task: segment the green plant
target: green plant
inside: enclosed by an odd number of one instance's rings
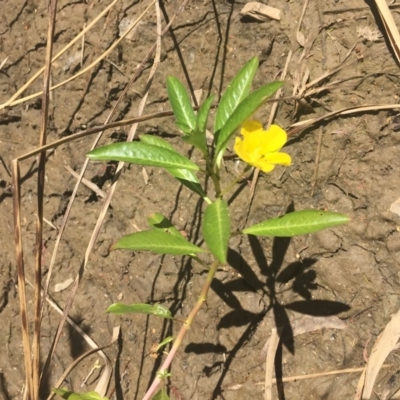
[[[264,131],[260,122],[249,120],[260,106],[284,84],[280,82],[272,82],[250,93],[252,82],[258,66],[258,58],[251,58],[231,82],[217,107],[213,132],[213,144],[209,146],[206,139],[206,130],[213,101],[213,96],[207,97],[196,113],[191,104],[190,99],[182,83],[175,77],[168,77],[167,82],[168,95],[176,120],[176,125],[183,133],[182,140],[188,143],[201,153],[205,161],[205,167],[201,167],[180,153],[169,143],[161,138],[150,135],[140,135],[140,141],[125,143],[117,143],[98,148],[89,153],[88,157],[93,160],[114,160],[155,167],[163,168],[182,184],[195,193],[204,201],[205,207],[201,223],[205,247],[198,246],[187,239],[180,232],[166,217],[158,213],[148,218],[149,229],[122,237],[113,245],[112,249],[125,249],[133,251],[151,251],[155,253],[190,257],[203,265],[208,265],[208,273],[198,300],[183,324],[176,338],[166,338],[173,343],[161,368],[144,398],[148,399],[153,395],[161,381],[170,375],[168,369],[184,337],[205,300],[211,283],[219,266],[226,263],[230,238],[234,235],[278,236],[287,237],[315,232],[322,229],[346,223],[350,219],[343,214],[317,210],[309,210],[293,212],[241,229],[232,230],[229,205],[225,197],[235,184],[248,174],[251,166],[258,168],[265,172],[271,172],[277,164],[290,165],[291,159],[289,155],[280,151],[287,140],[286,131],[275,125]],[[240,127],[242,137],[236,137],[234,148],[238,156],[247,163],[242,173],[224,188],[220,176],[223,157],[229,143]],[[130,305],[112,304],[107,311],[117,314],[134,313],[144,313],[166,318],[173,318],[169,310],[160,304],[136,304]],[[208,177],[213,182],[213,189],[206,192],[204,182]],[[155,398],[168,399],[166,392],[161,388]]]

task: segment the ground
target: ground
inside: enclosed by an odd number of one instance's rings
[[[373,343],[399,306],[400,218],[389,209],[400,196],[399,130],[396,125],[396,109],[376,110],[325,119],[298,133],[294,123],[347,107],[399,103],[399,70],[374,8],[360,0],[309,2],[298,34],[303,4],[295,1],[271,0],[268,5],[281,9],[281,21],[258,22],[240,17],[245,2],[193,1],[186,6],[162,41],[161,57],[143,114],[169,111],[165,82],[169,74],[179,77],[190,90],[203,90],[203,96],[220,93],[245,62],[257,54],[261,63],[254,82],[254,88],[279,78],[289,53],[293,52],[275,122],[288,130],[290,139],[285,149],[294,159],[290,168],[278,167],[270,174],[261,174],[251,202],[249,181],[234,190],[231,214],[234,227],[242,228],[293,209],[325,209],[345,213],[352,218],[348,225],[293,239],[234,238],[230,244],[229,263],[218,271],[207,301],[195,321],[173,363],[167,388],[172,399],[263,399],[265,355],[263,349],[275,323],[284,327],[283,347],[277,356],[277,368],[286,377],[364,366]],[[124,168],[78,289],[69,316],[99,345],[109,344],[114,326],[121,325],[121,340],[105,350],[114,368],[108,393],[110,399],[141,399],[161,363],[163,354],[153,355],[151,346],[178,332],[180,324],[142,315],[116,316],[104,313],[112,303],[162,303],[178,318],[185,318],[198,297],[206,272],[201,266],[183,259],[108,249],[121,235],[147,228],[146,218],[156,211],[165,214],[195,242],[199,237],[197,198],[161,170],[134,166]],[[21,399],[25,380],[14,245],[11,176],[11,160],[38,147],[41,100],[38,96],[0,110],[0,208],[2,248],[0,276],[0,347],[0,399]],[[133,73],[157,38],[154,5],[141,21],[131,37],[125,39],[96,66],[51,93],[49,143],[92,126],[103,124]],[[47,2],[14,0],[0,8],[0,104],[4,104],[44,64],[47,29]],[[66,166],[79,173],[93,142],[93,135],[68,142],[48,152],[45,178],[43,264],[45,281],[58,232],[76,181]],[[58,250],[48,294],[63,309],[72,289],[55,290],[57,284],[76,277],[104,200],[85,186],[80,186]],[[54,85],[67,79],[89,65],[117,40],[121,31],[142,12],[147,4],[122,0],[86,34],[84,52],[81,39],[54,63],[51,80]],[[353,399],[359,375],[352,373],[284,383],[282,389],[286,399]],[[21,162],[22,222],[27,281],[33,281],[37,162],[36,155]],[[59,2],[53,53],[57,53],[106,7],[105,1]],[[70,363],[90,347],[68,323],[64,329],[41,394],[43,399]],[[150,57],[143,72],[121,100],[115,120],[136,117],[154,56]],[[99,356],[86,357],[62,384],[72,390],[93,390],[99,377],[97,369],[81,387]],[[182,147],[172,116],[148,120],[140,124],[137,132],[159,135]],[[115,165],[91,161],[84,176],[107,192],[115,171]],[[42,357],[44,362],[58,324],[58,313],[50,306],[45,309],[42,326]],[[296,102],[293,98],[303,86],[339,66],[344,67],[308,90],[332,84],[329,88]],[[308,299],[306,315],[333,316],[307,330],[305,316],[283,306]],[[393,365],[380,374],[376,390],[379,394],[398,367],[398,353],[392,353],[386,362]],[[128,126],[105,132],[100,144],[126,139]],[[173,0],[162,7],[163,27],[181,4]],[[236,176],[236,161],[225,160],[226,179]],[[42,79],[37,80],[22,94],[26,97],[42,90]],[[272,103],[259,110],[257,117],[267,123]],[[33,290],[27,285],[29,308],[33,301]],[[333,303],[348,306],[334,312]],[[392,13],[399,27],[400,15]]]

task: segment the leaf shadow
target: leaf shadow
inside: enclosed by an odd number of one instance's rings
[[[221,387],[227,372],[237,353],[245,344],[267,314],[271,311],[276,327],[282,327],[280,346],[276,354],[275,367],[279,384],[282,374],[282,351],[282,345],[291,353],[295,353],[293,329],[289,317],[288,310],[315,316],[328,316],[337,314],[350,309],[348,305],[340,302],[318,299],[313,299],[312,292],[318,289],[316,281],[317,274],[313,267],[317,260],[312,258],[308,258],[291,263],[283,268],[284,260],[292,238],[274,237],[272,245],[272,261],[268,262],[262,243],[256,236],[247,235],[249,245],[258,269],[258,274],[242,256],[239,252],[229,248],[228,255],[228,264],[240,274],[237,278],[224,282],[217,279],[212,280],[211,289],[232,309],[220,319],[216,329],[229,329],[235,327],[248,326],[233,348],[224,353],[226,357],[219,380],[215,386],[212,398],[218,398],[222,393]],[[265,305],[260,312],[253,312],[245,309],[234,292],[250,292],[258,292]],[[298,294],[301,299],[287,304],[282,304],[280,297],[280,291],[283,284],[286,290],[290,290]],[[194,344],[189,344],[185,351],[195,353],[200,349]],[[292,203],[285,212],[295,211]],[[279,393],[279,398],[283,398],[283,394]]]

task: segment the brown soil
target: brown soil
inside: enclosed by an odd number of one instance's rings
[[[300,315],[281,306],[307,298],[311,307],[305,313],[327,316],[332,310],[317,309],[317,300],[346,303],[351,309],[339,314],[336,323],[345,322],[345,329],[324,328],[286,338],[277,363],[283,377],[364,366],[364,349],[368,352],[376,338],[399,307],[400,218],[388,210],[400,194],[399,133],[390,110],[332,119],[292,137],[286,148],[294,160],[291,167],[260,176],[253,201],[250,205],[248,185],[237,187],[232,214],[234,226],[249,225],[280,214],[290,207],[328,209],[349,214],[353,219],[347,226],[293,239],[232,239],[229,265],[220,269],[207,300],[173,363],[169,388],[171,399],[263,399],[264,359],[261,354],[275,321],[290,333]],[[190,88],[218,94],[247,60],[257,54],[262,62],[253,85],[257,87],[276,78],[284,66],[289,50],[294,50],[284,90],[285,98],[293,95],[293,85],[309,71],[311,81],[340,64],[355,43],[348,66],[323,83],[340,80],[331,91],[324,91],[309,101],[316,115],[288,100],[280,103],[276,122],[283,126],[352,105],[398,103],[399,78],[397,65],[383,38],[376,38],[377,22],[371,9],[362,0],[309,2],[301,30],[307,40],[315,40],[306,60],[299,62],[301,51],[295,35],[302,8],[301,2],[273,0],[267,4],[282,9],[282,21],[257,22],[242,20],[239,13],[244,3],[193,1],[178,18],[171,33],[163,39],[162,56],[144,113],[169,110],[164,80],[170,73],[180,78]],[[140,167],[132,166],[124,170],[69,315],[101,346],[110,342],[113,327],[121,324],[122,341],[105,351],[115,367],[109,393],[111,399],[140,399],[161,364],[162,353],[155,360],[151,355],[151,345],[177,333],[180,324],[139,315],[118,317],[104,313],[111,303],[159,302],[169,308],[174,316],[185,318],[199,295],[205,276],[203,268],[185,259],[122,251],[108,252],[109,246],[124,234],[147,228],[146,217],[157,211],[167,216],[195,242],[198,238],[197,198],[161,170],[146,168],[149,179],[146,184]],[[41,102],[38,97],[0,112],[1,173],[0,206],[2,247],[0,289],[0,399],[21,399],[24,385],[24,370],[14,248],[10,168],[11,160],[38,146]],[[82,76],[53,92],[48,143],[90,126],[102,124],[134,71],[156,39],[156,20],[153,10],[141,22],[133,38],[124,41],[104,61]],[[1,6],[0,63],[7,58],[0,72],[0,103],[4,103],[44,64],[47,26],[46,2],[15,0]],[[49,295],[64,309],[70,290],[54,292],[54,285],[76,276],[103,200],[86,187],[81,185],[60,247]],[[65,163],[79,173],[94,137],[88,137],[65,144],[48,153],[45,195],[45,218],[59,228],[76,180],[65,168]],[[351,399],[355,392],[359,374],[345,374],[283,384],[285,399]],[[118,28],[124,18],[133,19],[144,9],[144,4],[122,0],[86,36],[83,66],[87,66],[118,38]],[[24,248],[27,280],[33,281],[37,162],[34,156],[21,163]],[[103,2],[59,2],[56,30],[55,54],[106,6]],[[65,327],[42,394],[43,398],[72,360],[90,348],[70,326]],[[80,42],[57,61],[52,73],[52,83],[59,83],[80,70]],[[81,389],[81,384],[99,357],[95,355],[84,360],[69,376],[63,385],[73,390],[93,390],[99,373],[95,371]],[[151,63],[120,104],[118,119],[135,117]],[[181,144],[172,118],[150,120],[140,125],[138,133],[154,133]],[[114,166],[91,162],[85,176],[105,191],[110,187]],[[50,307],[45,310],[42,330],[43,360],[48,351],[58,323],[58,314]],[[48,268],[58,230],[45,223],[44,242],[44,271]],[[387,361],[395,366],[380,375],[378,393],[399,365],[398,354],[393,353]],[[125,139],[128,128],[105,133],[102,144]],[[317,182],[311,195],[319,133],[323,135]],[[40,78],[28,88],[24,96],[42,90]],[[170,19],[180,3],[173,1],[164,6]],[[271,105],[260,110],[258,117],[266,123]],[[235,175],[233,161],[226,161],[227,174]],[[33,291],[27,286],[28,300],[33,303]]]

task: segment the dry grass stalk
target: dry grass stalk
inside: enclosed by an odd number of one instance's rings
[[[77,289],[84,270],[88,262],[89,256],[92,250],[93,246],[106,213],[107,207],[102,210],[86,251],[84,260],[76,277],[66,306],[61,319],[49,353],[46,362],[44,369],[44,375],[48,369],[57,344],[60,337],[62,328],[68,317],[68,313],[71,307],[76,294]],[[161,33],[157,35],[157,41],[151,48],[139,66],[108,117],[106,123],[110,121],[115,114],[119,105],[130,86],[142,72],[146,64],[155,50],[160,47],[159,41],[168,30],[179,14],[184,10],[184,5],[188,2],[186,0],[179,9]],[[72,195],[62,222],[57,239],[50,264],[48,277],[44,294],[45,297],[47,292],[51,275],[51,270],[54,264],[59,243],[67,222],[77,190],[86,168],[88,160],[86,160]],[[105,370],[99,383],[100,387],[96,387],[96,391],[101,395],[105,395],[104,382],[109,382],[111,371]],[[48,148],[47,146],[43,146],[40,150],[37,149],[17,159],[22,160]],[[96,130],[97,133],[101,130],[92,147],[93,148],[96,146],[104,130],[104,126]],[[139,122],[141,118],[134,118],[135,122]],[[112,195],[109,191],[109,195],[108,205]],[[166,115],[172,114],[167,112]]]
[[[22,248],[20,196],[20,185],[19,162],[28,157],[20,157],[13,161],[14,205],[15,245],[17,261],[19,291],[20,295],[20,311],[22,322],[26,377],[26,389],[25,398],[38,399],[40,372],[38,361],[40,357],[39,347],[40,343],[41,297],[40,293],[41,271],[42,230],[43,216],[43,197],[44,167],[46,150],[52,147],[46,146],[47,114],[48,106],[51,57],[51,47],[52,41],[48,40],[48,47],[45,71],[44,97],[42,115],[41,135],[39,148],[34,150],[33,154],[39,154],[39,160],[38,209],[38,215],[36,249],[35,298],[35,330],[32,350],[33,354],[33,364],[30,360],[32,356],[29,337],[26,301],[25,278]],[[74,299],[80,278],[83,272],[83,268],[81,268],[75,280],[75,284],[60,322],[44,367],[42,377],[46,375],[57,343],[61,333],[61,329],[68,317],[68,312]],[[111,374],[111,368],[107,368],[99,384],[103,387],[95,389],[104,396]],[[131,84],[142,71],[146,63],[154,50],[154,45],[131,81]],[[18,92],[17,97],[43,70],[42,68],[37,75],[22,89]],[[54,21],[56,0],[52,4],[53,15],[50,20]],[[45,299],[51,274],[49,273],[47,284],[43,297]],[[53,37],[54,25],[49,30],[49,37]],[[53,254],[52,262],[53,266],[56,250]],[[58,240],[57,245],[63,230],[62,226]],[[88,251],[84,260],[87,262],[88,256]],[[88,26],[86,31],[94,24]],[[55,58],[61,54],[60,52]],[[168,29],[170,25],[164,31]]]
[[[287,128],[288,134],[289,136],[293,136],[298,134],[302,131],[321,121],[328,120],[338,116],[345,115],[349,115],[354,113],[367,112],[375,112],[379,110],[396,110],[400,109],[400,104],[378,104],[374,105],[367,105],[363,106],[349,107],[334,111],[328,113],[321,116],[306,120],[295,123],[291,125]]]
[[[66,46],[58,53],[52,58],[52,63],[55,61],[71,47],[82,37],[118,2],[118,0],[114,0],[111,4],[92,21],[83,31],[79,34]],[[15,101],[44,71],[45,67],[43,67],[38,71],[37,71],[33,77],[29,79],[27,83],[17,90],[17,92],[5,103],[0,105],[0,110],[21,103],[30,99],[30,97],[27,97],[16,102]],[[39,93],[34,96],[36,97],[42,95]]]
[[[124,120],[114,122],[106,123],[102,125],[92,127],[77,133],[64,137],[53,142],[45,145],[41,147],[36,148],[18,157],[18,160],[21,161],[28,159],[39,154],[43,151],[53,149],[63,144],[88,136],[111,129],[122,127],[133,124],[164,117],[170,116],[174,115],[172,111],[164,111],[131,118]]]
[[[42,273],[41,268],[42,261],[43,233],[43,201],[45,180],[46,152],[41,152],[38,158],[37,197],[36,241],[35,244],[35,261],[34,300],[34,331],[32,351],[32,371],[33,375],[32,380],[33,387],[32,392],[33,396],[31,400],[39,398],[40,378],[40,346],[41,318],[42,305],[41,290]],[[51,65],[55,27],[57,0],[51,0],[48,9],[49,14],[45,66],[43,81],[43,90],[41,114],[41,124],[40,131],[39,146],[46,145],[49,105],[49,93],[51,70]]]
[[[105,192],[98,187],[97,185],[85,178],[82,178],[81,182],[100,197],[103,198],[107,197],[106,196]],[[78,174],[68,165],[64,165],[65,168],[74,178],[79,179],[79,174]]]
[[[63,86],[89,71],[97,64],[109,55],[120,43],[130,32],[138,23],[148,11],[151,7],[157,0],[152,0],[151,2],[143,12],[138,18],[126,31],[122,36],[118,39],[104,52],[95,60],[85,68],[81,70],[77,73],[69,78],[49,88],[51,91]],[[12,106],[25,102],[41,95],[43,92],[37,92],[35,93],[15,101],[9,105]]]
[[[392,318],[383,331],[378,337],[373,347],[365,369],[365,372],[360,379],[359,386],[363,387],[361,399],[370,399],[377,376],[386,358],[393,350],[397,348],[400,337],[400,332],[399,328],[400,324],[400,311],[398,311]]]
[[[246,4],[240,12],[240,15],[244,17],[249,17],[262,22],[267,21],[270,19],[279,20],[281,19],[281,11],[274,7],[268,6],[259,2],[251,2]]]
[[[376,5],[380,14],[384,26],[390,42],[393,50],[397,59],[397,62],[400,63],[400,35],[391,13],[387,4],[386,0],[375,0]]]
[[[21,322],[22,326],[22,337],[24,358],[26,382],[25,383],[25,394],[29,396],[33,399],[33,394],[31,354],[30,338],[28,325],[26,293],[25,280],[24,261],[22,243],[21,216],[21,195],[20,170],[18,160],[12,160],[12,176],[13,198],[14,233],[14,240],[15,244],[17,273],[18,289]]]
[[[279,344],[282,328],[278,328],[274,327],[271,331],[271,335],[269,341],[268,352],[266,357],[265,372],[265,383],[264,400],[272,400],[273,398],[272,394],[273,380],[273,376],[275,361],[276,352]]]
[[[346,374],[361,373],[366,369],[363,367],[359,367],[357,368],[347,368],[345,369],[332,371],[309,374],[299,375],[287,377],[283,377],[280,381],[284,383],[295,382],[302,380],[315,379],[324,377],[328,376]],[[239,390],[246,384],[235,384],[224,389],[226,391],[235,390]],[[254,386],[264,386],[265,381],[254,382]],[[393,364],[386,364],[381,367],[385,369],[393,367]],[[272,381],[275,385],[277,382],[275,378]]]
[[[92,237],[86,250],[84,260],[79,270],[72,287],[68,303],[64,310],[64,314],[60,321],[55,338],[50,351],[47,357],[45,367],[49,367],[52,358],[57,344],[59,340],[66,318],[73,303],[81,278],[89,260],[89,256],[93,247],[103,220],[105,215],[105,214],[99,217],[101,223],[97,225],[92,234]],[[82,178],[85,172],[89,160],[86,159],[80,174],[69,202],[58,234],[50,263],[49,270],[47,277],[44,295],[46,296],[47,294],[59,244],[63,233],[65,229],[74,200]],[[134,76],[121,95],[106,121],[108,123],[115,113],[130,84],[133,83],[142,71],[152,52],[150,51],[134,74]],[[105,370],[99,383],[99,385],[104,386],[103,382],[105,374],[109,376],[105,379],[109,379],[111,375],[107,370]],[[99,141],[104,131],[101,131],[95,140],[91,148],[95,148]],[[143,12],[133,25],[125,32],[124,36],[134,27],[145,14]],[[103,396],[105,395],[104,388],[100,387],[96,387],[96,391]],[[151,4],[154,4],[155,0],[153,0]],[[149,7],[145,9],[148,11]]]

